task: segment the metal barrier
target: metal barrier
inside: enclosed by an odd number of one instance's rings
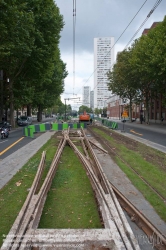
[[[34,133],[41,132],[50,131],[48,130],[59,131],[66,130],[70,127],[72,129],[78,129],[82,127],[82,128],[86,128],[87,126],[87,124],[85,123],[43,123],[41,124],[31,125],[24,127],[23,128],[23,134],[24,136],[34,138]]]
[[[96,120],[100,121],[103,125],[108,127],[112,129],[118,129],[118,123],[116,122],[105,119],[99,118],[100,117],[95,117]]]

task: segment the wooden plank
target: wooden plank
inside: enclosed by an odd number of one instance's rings
[[[116,245],[114,237],[110,229],[57,229],[39,229],[32,231],[32,236],[30,240],[31,244],[31,246],[38,247],[39,247],[39,249],[44,246],[44,250],[52,246],[55,249],[89,249],[87,250],[94,249],[110,249],[114,250],[121,249]]]

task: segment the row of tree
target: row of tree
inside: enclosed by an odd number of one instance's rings
[[[162,104],[164,108],[166,105],[166,41],[165,43],[166,35],[166,18],[164,18],[163,22],[157,24],[155,28],[149,30],[148,35],[142,35],[139,39],[135,40],[133,44],[128,49],[124,50],[118,54],[116,63],[113,67],[113,70],[108,73],[108,86],[112,93],[118,95],[122,98],[126,98],[129,99],[129,112],[131,120],[132,118],[132,103],[139,103],[143,102],[146,106],[146,121],[150,122],[149,121],[149,108],[152,104],[152,100],[158,100],[162,95]]]
[[[69,115],[73,115],[71,114],[76,112],[72,111],[72,108],[70,104],[66,105],[63,103],[62,102],[60,99],[61,98],[59,98],[56,103],[55,105],[54,105],[50,108],[45,109],[44,112],[47,115],[51,116],[53,114],[57,114],[58,116],[58,113],[61,117],[63,115],[64,117],[65,113]]]
[[[64,89],[64,79],[67,75],[66,66],[61,59],[59,47],[60,33],[64,25],[63,18],[59,11],[59,9],[53,0],[42,0],[38,1],[34,0],[4,0],[0,2],[0,14],[1,18],[0,27],[0,69],[3,74],[3,78],[1,81],[1,110],[9,106],[10,110],[10,121],[14,127],[14,110],[27,105],[28,116],[30,113],[31,107],[38,109],[39,119],[40,121],[42,112],[44,109],[55,105]]]
[[[79,111],[78,112],[79,114],[84,113],[85,110],[87,113],[93,113],[97,115],[102,114],[106,115],[107,113],[107,108],[100,109],[96,108],[94,110],[91,108],[87,106],[83,105],[79,107]]]

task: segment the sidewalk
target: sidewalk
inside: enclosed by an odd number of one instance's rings
[[[166,133],[166,123],[160,124],[162,123],[156,123],[150,122],[150,124],[146,124],[146,122],[142,122],[142,123],[141,125],[140,121],[135,121],[131,123],[131,122],[127,120],[125,123],[126,124],[132,124],[134,126],[139,127],[143,127],[145,129],[153,131],[161,131],[165,133]],[[114,121],[118,123],[119,124],[123,124],[123,122],[121,120],[117,119],[109,119],[110,121]]]
[[[117,130],[113,130],[116,132],[130,138],[140,142],[144,144],[160,151],[164,153],[166,153],[166,146],[161,145],[157,143],[151,141],[147,139],[143,139],[142,137],[139,137],[133,134],[127,133],[126,131],[122,133],[121,129],[120,128]],[[126,121],[124,125],[125,128],[125,124],[130,125],[130,123],[133,127],[138,128],[143,128],[148,131],[161,132],[164,134],[166,134],[166,124],[161,125],[163,124],[152,123],[149,125],[147,125],[144,121],[142,124],[138,121],[139,122],[134,122]],[[113,121],[117,122],[121,127],[123,126],[123,122],[120,120],[115,120],[115,119],[111,121]]]
[[[156,228],[163,233],[164,237],[166,234],[166,224],[158,215],[150,204],[143,196],[141,192],[136,189],[126,175],[120,168],[112,159],[108,154],[103,153],[99,150],[98,149],[94,149],[95,152],[99,161],[102,166],[105,173],[108,179],[125,197],[143,214],[150,220],[148,221],[152,221]],[[130,227],[131,225],[133,230],[137,229],[136,230],[136,235],[139,236],[143,233],[137,231],[138,229],[136,225],[130,221],[129,220]],[[96,144],[98,144],[101,148],[101,145],[93,139]],[[141,249],[145,249],[149,249],[148,245],[147,248],[142,247]],[[151,245],[152,248],[149,248],[152,249],[154,248]]]
[[[56,131],[49,131],[41,135],[23,147],[19,149],[7,157],[0,161],[0,189],[11,179],[22,166],[26,164],[31,157],[45,144],[55,132]]]

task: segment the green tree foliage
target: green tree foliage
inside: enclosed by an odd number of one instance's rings
[[[87,113],[92,113],[93,112],[92,109],[87,106],[83,105],[79,107],[79,114],[84,113],[85,110],[86,112]]]
[[[146,120],[149,124],[149,110],[151,103],[151,99],[158,98],[160,93],[164,94],[165,90],[164,82],[166,78],[166,74],[164,69],[166,69],[165,59],[166,53],[165,39],[166,33],[166,19],[160,24],[159,24],[153,29],[149,31],[148,35],[141,37],[139,41],[135,47],[133,51],[132,62],[133,67],[135,71],[135,75],[137,75],[137,79],[138,83],[137,85],[144,98],[144,101],[146,106],[145,111],[146,109]]]
[[[132,115],[131,117],[132,111],[132,103],[134,99],[135,101],[136,96],[138,96],[136,76],[132,70],[131,60],[133,48],[131,49],[122,51],[122,52],[118,54],[117,61],[113,68],[113,70],[108,73],[108,78],[109,82],[108,84],[109,90],[111,90],[113,94],[118,94],[121,98],[125,99],[129,99],[129,108],[130,118],[132,121]]]
[[[0,14],[1,18],[0,27],[0,67],[4,73],[4,80],[8,78],[10,79],[8,86],[8,91],[7,96],[9,96],[10,108],[11,112],[10,113],[11,120],[13,121],[14,101],[14,83],[18,80],[25,65],[27,59],[31,54],[34,47],[34,39],[33,35],[34,31],[34,17],[32,12],[26,12],[26,2],[20,0],[16,1],[12,0],[5,0],[0,2]]]
[[[166,41],[165,43],[166,37],[166,17],[165,17],[163,22],[159,23],[156,28],[150,31],[148,35],[149,40],[152,45],[153,43],[153,46],[149,55],[151,67],[151,74],[153,79],[154,93],[154,97],[159,97],[162,92],[162,96],[163,106],[166,106]]]
[[[102,109],[95,108],[94,113],[97,115],[102,114]]]
[[[110,90],[121,97],[126,98],[130,100],[130,114],[133,101],[137,103],[144,102],[146,106],[145,108],[146,112],[146,121],[149,122],[149,108],[151,104],[151,100],[157,98],[162,95],[162,96],[166,96],[166,89],[165,85],[166,77],[166,45],[165,41],[166,33],[166,17],[164,21],[159,24],[154,28],[150,30],[148,34],[143,36],[139,39],[134,41],[131,47],[127,50],[122,51],[118,56],[117,61],[113,68],[112,72],[108,72],[108,85]]]
[[[146,107],[146,121],[149,122],[149,118],[148,113],[149,115],[149,109],[150,101],[153,95],[155,89],[155,85],[153,79],[153,73],[152,75],[153,68],[152,64],[150,60],[150,54],[153,48],[153,41],[149,41],[149,36],[142,36],[139,41],[136,45],[133,51],[132,60],[132,64],[135,74],[137,78],[137,87],[139,90],[141,95],[144,100]]]
[[[67,74],[65,69],[65,65],[60,58],[60,52],[58,47],[60,36],[60,32],[64,26],[63,19],[59,12],[59,9],[56,5],[53,0],[21,0],[13,1],[5,0],[0,2],[0,13],[1,17],[0,30],[1,35],[0,42],[0,69],[4,70],[6,79],[8,76],[10,80],[8,89],[9,91],[10,113],[11,123],[14,122],[13,115],[13,111],[16,107],[30,104],[39,108],[40,114],[44,108],[49,107],[55,103],[57,98],[63,91],[64,85],[63,81]]]

